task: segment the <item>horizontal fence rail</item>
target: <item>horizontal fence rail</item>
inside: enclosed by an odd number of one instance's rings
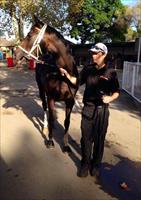
[[[122,89],[123,89],[132,96],[139,102],[141,103],[141,63],[130,62],[126,62],[125,60],[123,69],[122,84]]]

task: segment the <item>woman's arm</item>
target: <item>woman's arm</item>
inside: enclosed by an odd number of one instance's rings
[[[63,68],[59,68],[60,72],[61,72],[62,76],[66,76],[72,84],[76,85],[77,83],[77,78],[73,76],[72,76]]]
[[[104,95],[102,98],[104,103],[109,103],[113,101],[119,97],[119,92],[115,92],[110,96]]]

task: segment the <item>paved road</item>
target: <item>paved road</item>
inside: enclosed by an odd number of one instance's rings
[[[77,174],[80,163],[80,115],[81,109],[76,106],[74,107],[71,119],[70,135],[69,140],[73,153],[69,155],[63,154],[62,150],[62,146],[64,111],[64,103],[58,103],[56,105],[58,118],[54,130],[55,149],[51,150],[47,150],[41,130],[43,117],[42,115],[41,102],[38,96],[38,91],[35,80],[34,72],[27,69],[8,68],[1,66],[0,69],[0,137],[1,141],[0,146],[1,153],[0,172],[0,200],[75,200],[79,199],[84,200],[114,200],[118,199],[125,200],[141,200],[141,138],[140,105],[128,95],[122,91],[119,99],[110,106],[110,123],[105,144],[105,151],[103,160],[101,181],[98,183],[90,176],[84,179],[79,178]],[[77,95],[77,99],[81,104],[83,88],[80,89]],[[120,182],[127,182],[128,189],[121,189]]]

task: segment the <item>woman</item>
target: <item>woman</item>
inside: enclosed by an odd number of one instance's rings
[[[84,106],[82,110],[81,131],[82,136],[81,139],[81,148],[82,154],[81,167],[79,175],[81,177],[86,177],[89,171],[92,176],[98,177],[100,174],[100,168],[104,150],[104,143],[107,130],[108,126],[109,112],[109,103],[113,101],[118,98],[119,94],[119,84],[116,72],[112,69],[108,69],[105,62],[108,50],[105,44],[101,43],[97,43],[95,46],[90,49],[90,51],[92,54],[92,58],[93,64],[84,67],[80,73],[79,82],[80,85],[85,84],[85,88],[83,98],[83,102]],[[73,84],[76,84],[77,80],[76,78],[69,75],[67,71],[61,68],[60,70],[62,74],[66,76]]]

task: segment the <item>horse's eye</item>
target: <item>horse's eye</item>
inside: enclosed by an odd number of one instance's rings
[[[32,30],[29,34],[28,32],[28,37],[30,37],[31,39],[32,35]]]

